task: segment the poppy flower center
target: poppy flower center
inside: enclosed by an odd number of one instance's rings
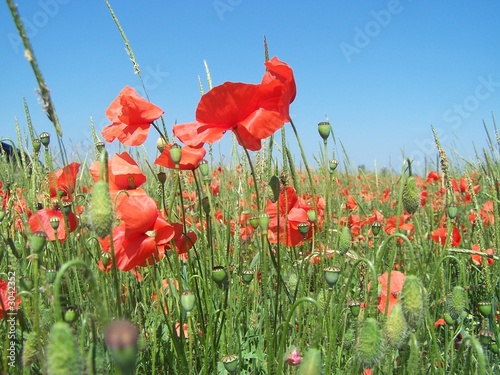
[[[154,237],[152,238],[156,237],[156,231],[154,230],[149,230],[151,231],[147,231],[145,234],[150,237]]]
[[[129,188],[130,189],[135,189],[136,187],[135,183],[134,178],[133,176],[128,176],[127,180]]]

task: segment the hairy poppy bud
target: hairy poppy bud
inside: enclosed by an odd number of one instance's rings
[[[415,330],[420,324],[424,314],[424,297],[425,291],[418,277],[414,275],[408,275],[406,278],[400,295],[403,312],[408,325]]]
[[[450,316],[454,321],[458,321],[460,319],[465,308],[465,292],[463,287],[459,286],[455,286],[452,291],[451,296],[447,300],[447,311]]]
[[[84,373],[82,356],[80,352],[75,338],[72,333],[70,326],[64,322],[56,322],[52,327],[49,334],[49,340],[47,350],[47,373],[51,375],[76,374],[80,374]]]
[[[340,234],[339,243],[339,253],[343,255],[347,253],[351,247],[351,234],[350,230],[348,226],[344,226]]]
[[[304,355],[304,356],[298,370],[298,375],[307,375],[322,374],[322,355],[320,350],[316,348],[309,348]]]
[[[370,317],[365,320],[361,326],[358,335],[358,339],[356,345],[356,349],[361,365],[365,368],[372,368],[380,362],[384,351],[383,346],[383,337],[375,318]]]
[[[420,198],[417,187],[415,177],[411,173],[411,165],[409,159],[408,161],[409,172],[409,176],[407,179],[403,188],[402,199],[403,206],[406,211],[410,214],[414,214],[418,209],[420,205]]]
[[[393,347],[398,348],[402,347],[407,337],[408,333],[407,325],[406,321],[404,317],[403,311],[400,303],[397,303],[392,309],[386,321],[386,335],[388,344]]]
[[[90,211],[91,219],[93,227],[97,235],[102,238],[106,237],[110,232],[113,224],[112,207],[108,184],[103,181],[98,181],[94,186],[92,197],[92,203]]]

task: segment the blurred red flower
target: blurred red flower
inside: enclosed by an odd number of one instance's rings
[[[205,157],[206,151],[203,147],[198,147],[182,146],[182,154],[181,159],[179,163],[179,170],[195,170],[199,165],[200,161]],[[176,169],[176,164],[172,160],[170,153],[171,147],[172,149],[172,144],[168,143],[165,148],[159,157],[155,160],[154,164],[158,165],[163,166],[170,169]]]
[[[15,282],[6,281],[0,278],[0,296],[1,300],[0,309],[0,319],[7,318],[10,312],[18,311],[17,310],[22,300],[18,297],[16,297],[17,291],[14,287],[15,286]]]
[[[388,273],[386,272],[378,277],[378,280],[381,286],[381,289],[378,300],[378,310],[383,313],[385,313],[386,305],[388,298],[388,307],[387,314],[389,314],[394,306],[398,301],[398,296],[402,289],[405,281],[406,276],[401,272],[392,270],[391,275],[389,293],[388,297]]]
[[[57,197],[58,191],[62,191],[64,194],[62,195],[71,199],[71,196],[75,189],[76,184],[76,180],[80,167],[80,163],[72,162],[66,166],[52,173],[48,173],[48,177],[50,189],[50,195],[52,198]]]
[[[482,265],[483,263],[483,256],[475,254],[471,254],[471,261],[477,265]],[[478,244],[473,244],[471,248],[473,251],[477,252],[481,252],[480,247]],[[488,249],[484,252],[491,256],[495,253],[494,252],[493,249]],[[491,257],[488,257],[488,266],[490,266],[494,263],[494,259]]]
[[[66,239],[68,235],[66,228],[64,214],[60,210],[48,209],[42,209],[37,211],[29,217],[28,223],[30,227],[31,233],[40,231],[46,233],[48,241],[53,241],[57,239],[63,243]],[[78,225],[78,220],[76,216],[72,211],[66,216],[69,231],[71,232],[75,231]],[[51,218],[53,221],[56,217],[59,223],[57,230],[54,230],[51,224]]]
[[[309,223],[307,213],[312,207],[307,204],[304,199],[298,197],[293,187],[288,186],[280,192],[278,201],[274,203],[268,201],[265,211],[269,216],[269,229],[268,238],[271,243],[281,243],[287,246],[295,246],[301,243],[305,238],[309,238],[311,235],[310,227],[305,237],[299,232],[298,227],[300,223]],[[278,229],[279,231],[279,239],[278,236]]]
[[[202,96],[196,111],[196,122],[174,125],[173,132],[184,144],[195,147],[205,143],[211,144],[221,139],[226,130],[235,132],[239,144],[250,150],[255,151],[261,149],[261,140],[267,138],[283,126],[284,122],[289,120],[288,107],[295,97],[295,85],[292,68],[275,58],[266,64],[269,70],[265,73],[262,84],[251,84],[228,82],[214,88]]]
[[[111,104],[106,111],[106,115],[113,124],[104,127],[101,134],[107,142],[112,142],[117,138],[123,144],[129,146],[137,146],[143,144],[148,135],[151,123],[159,118],[163,115],[164,111],[155,105],[144,99],[132,88],[127,86],[121,91],[116,99]]]
[[[155,201],[150,197],[146,195],[131,195],[122,201],[117,208],[117,217],[123,221],[113,229],[113,239],[117,268],[123,271],[128,271],[138,266],[145,266],[162,258],[165,250],[169,245],[169,241],[174,238],[175,231],[173,226],[163,219],[158,209]],[[110,242],[109,236],[100,241],[103,251],[110,252]],[[112,266],[110,261],[108,269]]]
[[[443,246],[445,245],[447,238],[447,228],[443,227],[440,227],[435,230],[431,233],[430,238],[437,243],[442,245]],[[451,245],[452,247],[456,247],[460,245],[461,241],[461,236],[460,232],[458,228],[454,226],[451,233]]]
[[[146,182],[146,177],[137,164],[127,152],[124,152],[119,154],[115,154],[108,162],[108,179],[110,191],[131,190],[138,188]],[[94,182],[98,182],[100,179],[100,161],[95,161],[90,168],[91,175]]]

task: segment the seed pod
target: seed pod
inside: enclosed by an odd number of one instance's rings
[[[366,319],[360,328],[358,335],[358,339],[356,343],[356,349],[361,365],[365,368],[372,368],[380,362],[383,354],[383,337],[375,318],[370,317]]]
[[[343,255],[347,253],[351,247],[351,235],[350,230],[348,226],[344,226],[341,232],[339,240],[339,252]]]
[[[397,348],[401,348],[405,342],[407,338],[408,333],[408,329],[407,323],[404,317],[403,311],[400,303],[397,303],[392,309],[386,321],[386,335],[388,344],[393,347]]]
[[[47,352],[47,374],[52,375],[81,374],[83,373],[83,364],[82,357],[75,338],[72,333],[70,326],[64,322],[57,322],[52,327],[50,331]]]
[[[404,316],[410,328],[415,329],[420,325],[424,314],[424,297],[425,291],[419,279],[414,275],[408,275],[405,280],[401,293],[400,299]]]

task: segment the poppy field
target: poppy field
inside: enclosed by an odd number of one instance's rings
[[[334,136],[335,126],[327,121],[317,123],[317,134],[299,134],[289,112],[299,88],[295,83],[293,66],[265,51],[260,83],[227,82],[213,87],[207,70],[208,91],[203,92],[192,123],[169,125],[163,121],[164,108],[126,85],[105,110],[109,125],[100,130],[90,124],[94,145],[82,160],[69,158],[52,100],[13,4],[10,8],[31,60],[43,107],[54,126],[53,132],[36,133],[26,107],[27,139],[16,122],[18,139],[2,139],[0,154],[0,322],[1,374],[492,374],[500,372],[499,286],[500,204],[498,130],[493,123],[494,138],[485,126],[489,148],[478,152],[476,160],[460,167],[450,160],[435,132],[436,162],[427,164],[424,174],[415,174],[409,158],[399,172],[350,170],[334,159],[339,152]],[[232,139],[231,156],[223,163],[215,160],[213,146],[223,138]],[[300,138],[317,136],[318,150],[304,150]],[[157,140],[157,149],[147,151],[142,147],[147,139]],[[111,145],[118,145],[119,152],[110,152]]]

